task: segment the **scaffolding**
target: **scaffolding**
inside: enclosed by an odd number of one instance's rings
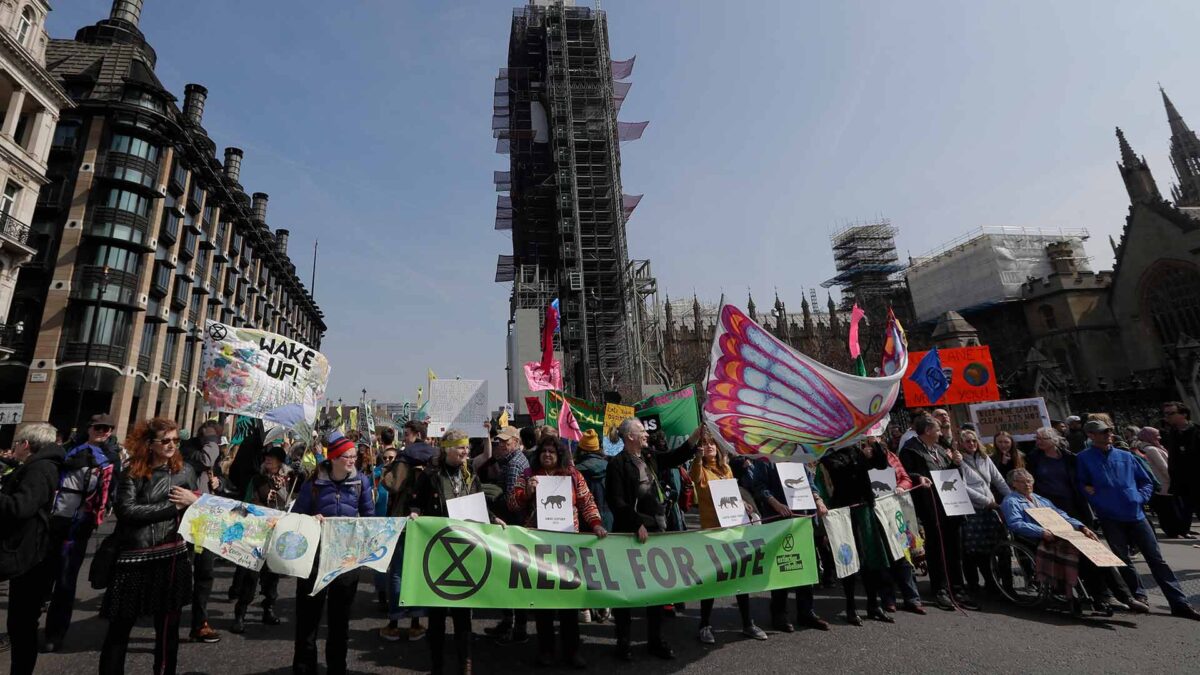
[[[512,230],[513,255],[499,257],[496,280],[513,282],[511,310],[545,307],[553,298],[560,298],[561,342],[567,388],[576,395],[596,397],[608,389],[639,394],[647,376],[642,364],[642,311],[645,268],[633,268],[628,258],[625,225],[641,197],[622,194],[620,175],[620,142],[639,139],[648,122],[626,123],[616,121],[619,103],[629,91],[629,84],[615,81],[631,75],[634,60],[611,62],[605,13],[590,8],[551,3],[524,6],[513,10],[507,67],[496,78],[492,127],[498,153],[509,155],[510,170],[494,172],[496,191],[511,193],[498,197],[495,230]]]
[[[852,224],[837,231],[830,237],[837,275],[821,284],[823,288],[842,287],[843,304],[849,304],[856,300],[889,295],[896,287],[895,275],[905,268],[899,262],[895,241],[897,230],[887,218],[870,222]],[[815,295],[812,303],[816,307]]]

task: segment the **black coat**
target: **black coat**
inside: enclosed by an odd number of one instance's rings
[[[638,504],[637,491],[640,480],[639,472],[634,459],[626,450],[609,459],[605,483],[605,494],[609,508],[613,515],[613,532],[635,533],[641,525],[651,532],[661,531],[656,517],[663,513],[663,503],[658,499],[658,490],[652,490],[650,502]],[[657,482],[660,471],[680,466],[695,455],[695,448],[690,442],[685,442],[674,450],[659,452],[644,449],[642,453],[652,480]]]
[[[829,508],[837,508],[858,504],[874,504],[875,498],[869,474],[870,469],[885,469],[889,467],[885,447],[877,444],[871,458],[868,459],[862,449],[855,447],[842,448],[825,454],[819,462],[828,476],[831,495]]]
[[[127,475],[122,475],[117,492],[116,513],[118,520],[116,532],[120,550],[147,548],[174,541],[182,512],[168,500],[171,487],[181,487],[193,491],[197,489],[196,473],[186,461],[178,473],[170,474],[165,466],[155,469],[149,478],[131,478]]]
[[[49,514],[59,482],[59,473],[65,456],[61,447],[52,445],[37,452],[7,477],[0,492],[0,545],[4,549],[0,554],[0,576],[11,578],[28,571],[41,562],[46,553],[49,539]]]
[[[1189,497],[1195,500],[1200,500],[1200,425],[1191,422],[1184,430],[1169,429],[1162,435],[1163,445],[1168,455],[1168,465],[1171,494],[1182,497]]]
[[[950,459],[946,449],[937,444],[931,449],[926,447],[919,437],[913,437],[908,440],[898,454],[903,466],[915,484],[919,476],[932,480],[931,470],[945,470],[958,468]],[[934,490],[925,489],[912,491],[914,503],[919,519],[927,526],[932,526],[936,518],[948,518],[939,498],[934,494]]]

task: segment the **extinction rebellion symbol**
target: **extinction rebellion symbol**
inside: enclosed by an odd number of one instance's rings
[[[217,341],[224,340],[227,336],[227,329],[225,325],[215,323],[215,324],[210,325],[208,330],[210,338]]]
[[[481,589],[489,576],[492,565],[492,556],[481,537],[471,530],[450,526],[442,529],[431,538],[424,552],[423,563],[425,580],[433,592],[445,600],[457,601],[470,597]]]

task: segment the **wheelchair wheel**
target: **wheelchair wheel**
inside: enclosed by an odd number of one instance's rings
[[[994,549],[991,558],[991,568],[993,576],[1002,593],[1009,600],[1020,607],[1033,607],[1042,603],[1044,599],[1043,591],[1036,577],[1036,563],[1034,553],[1027,547],[1016,542],[1008,541],[1000,544]]]

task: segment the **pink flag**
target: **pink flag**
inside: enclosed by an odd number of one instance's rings
[[[562,400],[558,418],[558,432],[560,437],[565,440],[580,441],[582,438],[582,433],[570,405],[564,400]]]
[[[541,362],[528,362],[524,364],[524,369],[530,391],[563,390],[563,381],[561,363],[557,360],[552,359],[549,370],[544,370]]]
[[[857,359],[861,354],[861,349],[859,345],[859,323],[865,316],[865,312],[855,303],[852,309],[849,333],[849,350],[851,358]]]

